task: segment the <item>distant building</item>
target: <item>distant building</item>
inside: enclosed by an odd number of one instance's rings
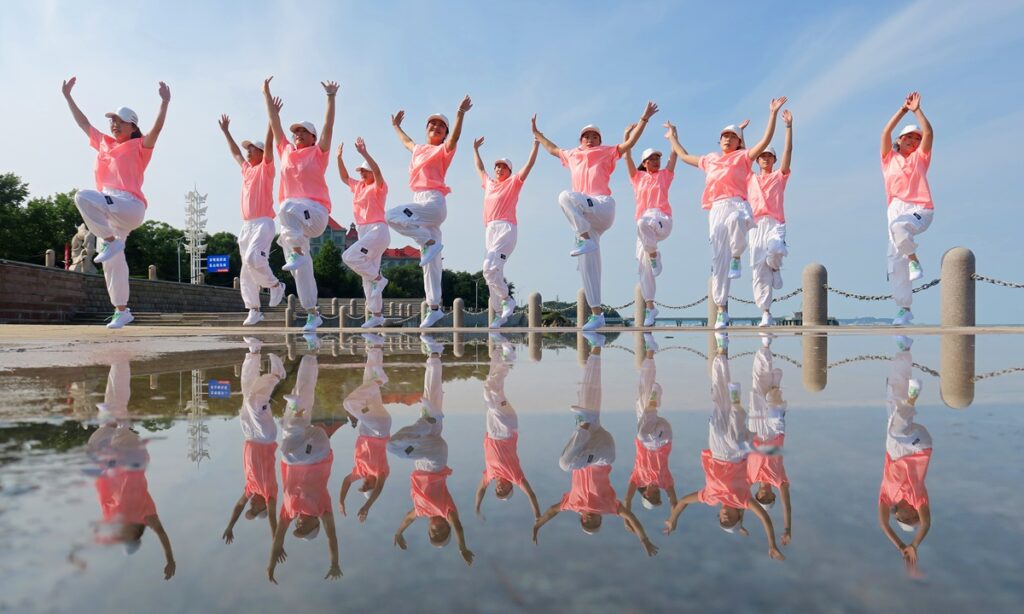
[[[357,241],[358,235],[356,231],[355,224],[351,224],[348,230],[347,230],[329,215],[327,227],[324,232],[320,237],[310,239],[310,255],[315,257],[326,240],[332,242],[337,246],[339,252],[343,252],[350,246]]]
[[[381,268],[386,269],[395,266],[410,264],[418,265],[421,255],[421,251],[411,246],[405,246],[400,248],[389,248],[383,253]]]

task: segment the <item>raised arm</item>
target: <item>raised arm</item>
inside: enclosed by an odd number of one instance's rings
[[[168,535],[161,522],[158,515],[155,514],[146,518],[146,524],[151,527],[156,534],[159,540],[164,553],[165,558],[164,579],[168,580],[175,575],[176,569],[176,564]]]
[[[527,161],[518,173],[520,180],[524,182],[529,175],[536,161],[540,143],[536,138],[534,138],[529,156]]]
[[[347,496],[350,489],[351,485],[355,478],[353,473],[349,473],[343,480],[339,495],[339,510],[343,516],[347,516],[346,503]],[[338,160],[340,168],[344,168],[341,159],[341,151],[339,146]],[[342,171],[342,181],[347,184],[348,173]]]
[[[402,144],[411,152],[415,146],[415,142],[409,137],[401,127],[401,124],[404,118],[404,110],[399,110],[397,113],[391,116],[392,125]]]
[[[245,505],[249,498],[247,495],[243,494],[237,502],[234,507],[226,529],[222,535],[222,538],[226,544],[231,544],[234,538],[233,533],[233,528],[242,514]]]
[[[274,76],[266,78],[263,85],[263,91],[264,97],[272,132],[279,145],[287,144],[288,138],[282,127],[280,116],[280,111],[283,106],[281,99],[272,96],[270,88],[270,83]]]
[[[787,101],[787,97],[783,96],[771,100],[769,118],[765,131],[760,141],[755,144],[747,153],[748,158],[752,161],[756,159],[768,146],[773,138],[776,125],[778,112]]]
[[[920,148],[926,154],[931,152],[933,137],[933,130],[929,121],[920,107],[921,96],[918,92],[914,92],[908,96],[906,106],[908,111],[914,113],[922,131],[922,138]]]
[[[784,528],[781,540],[782,546],[788,546],[791,540],[791,529],[792,523],[791,510],[790,487],[788,482],[784,482],[780,488],[782,503],[784,524]]]
[[[319,140],[320,149],[325,153],[329,153],[331,148],[335,116],[336,96],[340,85],[333,81],[320,82],[325,91],[327,99],[325,117]]]
[[[454,123],[449,133],[446,143],[446,147],[449,151],[454,150],[461,135],[465,115],[472,107],[472,102],[470,97],[466,95],[459,105]]]
[[[335,523],[332,510],[329,510],[320,517],[325,530],[330,554],[330,567],[324,579],[339,579],[342,575],[339,558],[339,548]]]
[[[625,496],[623,500],[625,508],[630,511],[632,510],[632,503],[637,489],[631,478],[627,485],[626,492]]]
[[[552,155],[560,158],[560,148],[553,142],[540,132],[537,126],[537,116],[535,113],[531,119],[531,128],[534,136],[541,146]]]
[[[464,529],[457,510],[453,509],[450,513],[448,519],[451,523],[455,533],[456,540],[461,556],[467,565],[472,565],[474,558],[474,553],[468,549],[465,538]]]
[[[632,150],[632,146],[621,152],[626,162],[629,177],[632,178],[636,175],[637,169],[631,154]],[[627,142],[631,140],[631,136],[635,128],[639,130],[637,122],[628,126],[625,130],[623,142]]]
[[[267,500],[268,516],[268,521],[272,539],[276,535],[277,523],[278,522],[277,515],[277,501],[276,497],[272,497]]]
[[[908,96],[900,108],[888,121],[885,125],[881,133],[880,154],[883,159],[891,151],[893,147],[892,132],[907,112],[910,96]]]
[[[404,539],[403,532],[416,520],[415,509],[412,509],[405,515],[394,536],[394,545],[404,550],[408,547]]]
[[[489,482],[486,473],[482,475],[482,476],[475,495],[474,507],[476,515],[482,517],[481,511],[481,507]]]
[[[367,519],[369,511],[382,492],[385,483],[387,479],[386,477],[378,477],[376,484],[363,506],[360,509],[358,513],[358,518],[361,523]]]
[[[62,83],[62,93],[67,102],[76,124],[88,135],[92,127],[87,117],[80,109],[72,97],[72,90],[78,79],[74,76]]]
[[[263,155],[263,164],[271,164],[274,160],[274,134],[272,126],[268,122],[267,133],[265,137],[265,141]],[[280,103],[279,99],[277,103]]]
[[[643,132],[649,120],[658,110],[658,106],[654,103],[649,101],[647,104],[643,113],[635,128],[631,130],[628,129],[624,141],[617,146],[619,154],[622,155],[636,144]]]
[[[792,123],[793,119],[790,111],[787,109],[782,112],[782,118],[786,129],[784,150],[781,162],[780,169],[783,175],[788,175],[790,172],[792,153]]]
[[[277,584],[274,574],[278,564],[284,562],[287,557],[283,547],[284,540],[291,522],[290,518],[279,523],[275,533],[267,569],[268,579],[272,583]]]
[[[619,516],[623,518],[627,524],[631,527],[630,531],[639,539],[642,546],[649,557],[657,554],[658,548],[650,540],[645,531],[643,526],[633,513],[620,502],[618,512]]]
[[[477,172],[482,182],[485,182],[489,180],[489,176],[479,151],[480,146],[484,143],[485,138],[483,136],[473,140],[474,161]],[[479,514],[479,507],[477,510]]]
[[[695,491],[685,496],[676,503],[673,507],[669,517],[666,521],[663,531],[666,535],[670,534],[676,529],[679,517],[688,505],[699,501],[699,491]]]
[[[911,544],[915,549],[921,544],[930,530],[931,520],[929,504],[923,504],[919,511],[920,525],[916,534]]]
[[[365,142],[362,137],[357,137],[355,143],[355,147],[358,153],[363,157],[374,176],[375,182],[380,185],[384,185],[385,182],[382,173],[378,164],[368,151]]]
[[[228,143],[229,149],[233,157],[241,167],[245,161],[241,151],[230,133],[229,129],[230,117],[223,113],[218,123]]]
[[[773,525],[770,517],[760,504],[752,497],[748,503],[747,508],[755,514],[761,522],[767,538],[769,547],[769,554],[772,559],[779,560],[784,560],[784,556],[778,548],[776,543]]]
[[[541,517],[537,518],[533,526],[532,537],[534,544],[538,543],[538,536],[540,528],[556,516],[561,510],[561,502],[558,502],[550,507]]]
[[[667,130],[665,136],[672,148],[672,153],[684,162],[692,166],[697,167],[699,162],[699,157],[688,153],[678,140],[677,126],[668,121],[663,125]]]
[[[524,478],[521,488],[528,497],[535,519],[540,518],[540,513],[539,504],[536,495],[528,481]]]
[[[162,80],[159,84],[158,92],[161,102],[156,119],[150,131],[143,136],[143,147],[149,149],[153,148],[164,126],[165,121],[171,95],[169,87]]]

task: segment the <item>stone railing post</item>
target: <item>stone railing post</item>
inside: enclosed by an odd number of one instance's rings
[[[156,281],[158,279],[157,274],[157,267],[152,264],[148,266],[148,279],[152,281]]]
[[[948,250],[942,258],[940,278],[940,324],[945,327],[974,327],[976,319],[975,284],[973,277],[975,271],[975,256],[971,250],[961,247],[955,247]]]
[[[534,292],[529,295],[528,300],[528,313],[527,311],[528,320],[527,325],[531,328],[538,328],[542,326],[542,298],[540,293]]]
[[[453,323],[453,327],[457,329],[464,327],[465,301],[460,297],[454,299],[452,309]]]
[[[233,280],[233,284],[232,286],[234,290],[240,290],[240,278],[238,277],[234,277]],[[154,277],[151,277],[151,279],[155,278],[155,268],[151,264],[152,270],[153,268],[152,273]]]
[[[708,320],[707,325],[709,328],[713,328],[717,317],[718,307],[713,299],[712,287],[713,281],[709,276],[708,282],[707,297],[707,308]]]
[[[286,301],[285,318],[284,327],[289,328],[294,326],[294,322],[296,310],[296,298],[294,294],[289,294]]]
[[[825,287],[827,283],[827,271],[823,265],[816,263],[811,263],[804,268],[802,276],[803,291],[802,296],[803,305],[802,320],[802,325],[819,326],[828,325],[828,315],[827,292]]]
[[[587,302],[585,291],[582,288],[578,290],[577,297],[577,327],[580,328],[585,324],[590,312],[590,307]]]
[[[45,267],[55,267],[56,263],[56,255],[54,249],[47,249],[45,253]]]
[[[638,283],[635,289],[634,308],[634,327],[642,327],[644,324],[644,320],[646,316],[646,302],[643,296],[640,285]]]

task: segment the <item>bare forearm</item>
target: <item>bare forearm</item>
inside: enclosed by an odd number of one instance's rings
[[[410,138],[400,126],[392,125],[398,137],[405,147],[411,151],[414,146],[415,146],[415,142]]]
[[[92,127],[87,117],[80,109],[77,104],[71,96],[67,95],[65,98],[68,104],[74,119],[76,123],[87,135]]]
[[[522,168],[519,173],[520,180],[524,182],[532,170],[532,169],[536,161],[540,145],[539,141],[534,140],[527,162]]]
[[[268,124],[265,140],[264,149],[264,162],[267,163],[273,162],[274,154],[274,133],[272,125]]]
[[[781,163],[781,170],[784,174],[789,172],[791,164],[793,143],[793,138],[792,123],[786,124],[785,147]]]
[[[538,131],[534,133],[537,139],[540,143],[550,154],[556,157],[560,157],[560,151],[559,147],[542,133]]]
[[[336,94],[327,94],[326,109],[324,123],[321,133],[319,146],[326,153],[330,152],[335,117],[336,99]]]

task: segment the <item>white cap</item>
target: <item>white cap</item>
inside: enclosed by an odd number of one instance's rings
[[[139,550],[142,542],[140,538],[136,540],[131,540],[123,542],[123,546],[124,554],[128,556],[132,555]]]
[[[641,502],[644,508],[648,510],[652,510],[656,507],[648,500],[645,497],[641,496]]]
[[[495,161],[495,165],[496,165],[500,163],[504,164],[508,167],[511,172],[512,168],[512,164],[509,158],[500,158]]]
[[[903,128],[899,134],[899,138],[908,134],[915,133],[919,135],[919,136],[923,136],[923,132],[919,126],[913,124],[909,124]]]
[[[726,126],[720,131],[720,135],[730,132],[738,136],[742,143],[744,139],[743,134],[743,130],[739,126],[734,124],[731,124]]]
[[[427,125],[432,119],[437,119],[444,123],[446,127],[450,128],[450,123],[446,115],[440,113],[436,113],[429,116],[426,121]]]
[[[726,527],[719,525],[722,530],[728,533],[732,534],[739,533],[743,526],[742,518],[741,521],[730,527]]]
[[[369,166],[367,162],[363,161],[357,166],[355,170],[357,171],[364,170],[368,172],[372,172],[372,170]]]
[[[641,165],[650,157],[654,155],[659,155],[659,156],[663,155],[661,151],[651,148],[646,148],[642,153],[640,159]]]
[[[320,529],[320,524],[318,523],[316,527],[312,531],[306,535],[299,538],[306,541],[311,541],[317,537],[319,533]]]
[[[777,155],[776,152],[772,146],[767,146],[761,155],[768,154],[770,154],[777,159]]]
[[[110,118],[117,117],[123,121],[138,125],[138,115],[130,108],[122,106],[115,111],[106,113],[104,117]]]
[[[266,150],[264,142],[259,140],[255,141],[243,140],[241,143],[242,148],[246,150],[251,146],[253,146],[262,151]]]
[[[771,502],[766,504],[759,501],[758,502],[762,507],[763,509],[768,510],[772,509],[776,503],[776,499]]]
[[[289,131],[294,132],[296,128],[301,127],[312,134],[315,138],[317,136],[317,132],[316,128],[313,123],[306,121],[290,124]]]
[[[585,133],[590,132],[596,132],[600,138],[601,132],[599,127],[593,124],[589,124],[580,129],[580,138],[582,138]]]

